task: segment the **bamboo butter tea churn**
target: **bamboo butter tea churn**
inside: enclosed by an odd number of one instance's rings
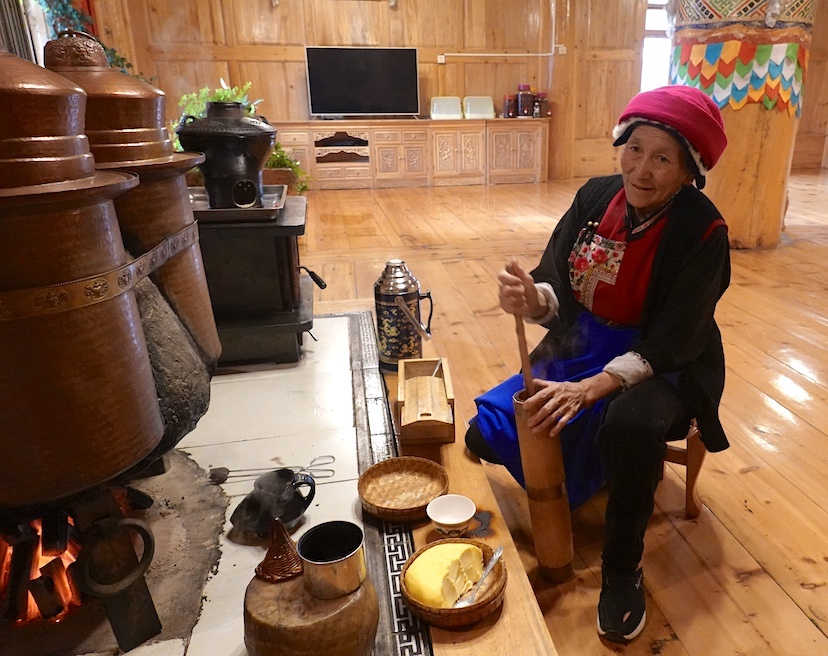
[[[397,259],[387,262],[381,275],[374,285],[377,323],[377,333],[380,367],[387,370],[397,370],[399,359],[422,358],[422,339],[430,339],[433,304],[430,291],[421,294],[418,281],[406,266],[404,261]],[[429,315],[425,325],[421,324],[420,299],[429,299]]]

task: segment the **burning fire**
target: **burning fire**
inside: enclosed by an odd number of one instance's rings
[[[80,593],[68,571],[69,566],[76,560],[81,546],[71,539],[67,540],[65,551],[59,554],[45,554],[42,539],[42,521],[36,520],[30,524],[35,536],[25,544],[20,540],[19,547],[0,536],[0,600],[6,612],[6,619],[20,625],[45,619],[58,623],[71,610],[81,605]],[[26,553],[17,554],[20,564],[16,564],[14,558],[16,549],[31,550],[32,541],[35,545],[30,559]],[[15,568],[25,567],[27,559],[29,563],[28,572],[16,572]],[[23,585],[29,591],[24,594]]]

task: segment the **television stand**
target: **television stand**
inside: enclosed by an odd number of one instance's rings
[[[396,120],[416,120],[427,119],[427,117],[416,114],[388,115],[369,115],[347,116],[343,116],[323,115],[311,117],[311,121],[373,121]]]
[[[439,186],[508,183],[535,183],[547,180],[549,118],[434,120],[408,117],[404,119],[377,118],[274,123],[278,130],[277,139],[310,176],[310,186],[314,189],[360,189],[409,186]]]

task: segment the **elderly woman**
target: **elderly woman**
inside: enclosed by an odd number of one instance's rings
[[[695,417],[707,450],[718,451],[729,447],[717,413],[726,374],[721,336],[714,319],[715,305],[729,284],[730,270],[727,228],[715,206],[699,190],[727,144],[717,105],[699,89],[671,85],[636,95],[624,110],[614,131],[616,146],[624,145],[620,157],[621,175],[592,179],[579,190],[571,207],[556,226],[539,265],[529,275],[513,260],[499,275],[501,308],[549,329],[532,356],[532,369],[538,391],[525,402],[528,426],[538,434],[560,435],[571,506],[578,506],[606,482],[608,498],[602,562],[602,587],[598,608],[598,632],[608,640],[626,643],[642,631],[646,616],[641,560],[646,526],[651,515],[667,441],[683,438]],[[522,485],[523,481],[511,398],[522,386],[522,377],[515,376],[477,399],[478,415],[471,423],[465,440],[471,451],[489,461],[504,464]]]

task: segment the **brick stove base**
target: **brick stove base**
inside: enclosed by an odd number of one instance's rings
[[[146,511],[137,511],[132,515],[150,524],[156,543],[154,557],[145,577],[163,628],[161,633],[149,642],[177,639],[189,639],[201,608],[203,589],[209,574],[215,568],[220,556],[218,545],[228,501],[219,487],[209,483],[208,475],[183,453],[174,450],[168,454],[168,471],[158,476],[135,481],[133,486],[154,498],[154,505]],[[6,625],[0,626],[0,654],[7,656],[72,656],[82,654],[116,654],[120,652],[102,605],[97,600],[86,600],[82,607],[71,613],[59,623],[41,622],[17,628]]]

